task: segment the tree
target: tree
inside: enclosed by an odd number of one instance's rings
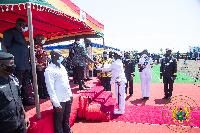
[[[161,53],[163,53],[163,49],[161,47],[160,49]]]

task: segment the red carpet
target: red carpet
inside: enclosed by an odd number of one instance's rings
[[[139,123],[130,123],[131,119],[127,118],[126,122],[119,120],[119,122],[113,122],[113,120],[108,122],[96,121],[81,119],[77,118],[73,126],[72,127],[72,131],[76,133],[94,133],[92,132],[99,133],[125,133],[123,132],[130,133],[161,133],[173,133],[178,128],[177,131],[180,132],[198,133],[200,132],[200,128],[198,127],[190,128],[192,127],[184,126],[183,128],[177,127],[176,126],[168,127],[166,125],[152,124],[151,125],[147,123],[143,124]],[[161,106],[163,107],[166,103],[168,101],[164,99],[162,99],[164,92],[164,85],[160,83],[152,83],[151,86],[150,96],[150,100],[142,100],[141,97],[141,84],[139,83],[134,83],[133,93],[133,97],[129,97],[127,93],[126,101],[126,105],[143,105],[147,106],[151,105],[157,107],[157,106]],[[190,97],[191,99],[186,101],[189,102],[196,102],[199,107],[200,99],[199,95],[200,89],[200,85],[196,84],[189,83],[183,84],[185,83],[175,83],[174,85],[173,96],[177,96],[181,95]],[[183,106],[183,103],[181,99],[178,99],[176,105],[179,106]],[[112,92],[114,93],[114,84],[112,87]],[[155,114],[156,118],[160,115],[159,114]],[[167,104],[168,105],[172,104],[173,101]],[[120,118],[118,117],[115,116],[115,119]],[[113,95],[113,98],[117,96]],[[193,106],[197,108],[197,105]],[[132,111],[130,111],[131,115]],[[135,116],[137,117],[137,113]],[[197,116],[199,115],[198,113]]]
[[[174,122],[173,120],[171,111],[168,109],[163,108],[163,106],[144,105],[126,105],[125,112],[123,115],[114,115],[112,119],[112,121],[119,121],[136,123],[151,124],[159,124],[178,125],[191,126],[195,126],[200,127],[200,108],[190,108],[194,110],[189,114],[191,118],[190,117],[189,122],[183,121],[183,123],[179,123],[178,121]]]
[[[74,97],[74,101],[72,105],[72,112],[70,116],[70,124],[74,132],[79,131],[74,128],[73,124],[76,118],[78,113],[79,118],[83,118],[87,120],[94,120],[92,121],[87,121],[90,123],[100,123],[95,120],[104,121],[110,121],[108,120],[116,121],[127,122],[151,124],[165,124],[164,120],[169,120],[165,122],[170,125],[174,125],[174,124],[171,118],[170,112],[163,109],[163,107],[166,103],[166,100],[162,100],[163,94],[163,84],[151,84],[150,100],[146,101],[141,100],[141,95],[140,84],[134,84],[134,93],[133,97],[126,97],[126,105],[125,114],[121,115],[113,115],[114,108],[116,108],[117,102],[116,98],[112,98],[116,95],[111,96],[109,92],[103,92],[102,87],[98,87],[99,83],[98,78],[93,78],[93,80],[86,83],[89,87],[96,86],[86,91],[78,91],[78,85],[70,83]],[[28,133],[47,133],[45,132],[52,133],[53,131],[53,112],[51,103],[48,98],[47,100],[40,100],[40,106],[42,118],[38,120],[35,114],[35,107],[33,106],[28,107],[27,115],[29,116],[31,122],[31,126],[28,131]],[[180,95],[180,94],[189,96],[196,101],[197,104],[200,100],[199,96],[199,92],[200,88],[193,84],[174,84],[174,88],[173,95]],[[198,111],[193,111],[190,113],[191,119],[195,122],[191,122],[187,125],[192,126],[196,126],[200,127],[199,118],[200,114],[199,110],[195,108]],[[98,131],[82,128],[88,132],[98,132]],[[114,93],[113,85],[112,87],[112,92]],[[182,123],[181,125],[185,125],[188,123]],[[182,103],[178,102],[179,105],[182,105]],[[161,106],[154,106],[156,105],[163,105]],[[29,107],[34,107],[32,109]],[[161,115],[163,111],[163,116]]]

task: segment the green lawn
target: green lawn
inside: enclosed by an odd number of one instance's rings
[[[200,81],[197,81],[189,76],[187,76],[184,74],[180,72],[177,72],[177,78],[174,83],[200,83]],[[160,83],[160,79],[159,81],[160,75],[160,65],[154,65],[152,69],[152,78],[151,83]],[[134,83],[141,83],[140,78],[140,74],[136,71],[138,71],[138,67],[136,65],[135,72]]]

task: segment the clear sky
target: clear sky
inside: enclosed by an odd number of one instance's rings
[[[184,52],[188,51],[189,46],[200,46],[200,0],[70,0],[98,21],[104,25],[105,45],[122,49],[133,50],[138,50],[139,52],[146,48],[149,52],[153,52],[158,53],[160,48],[171,48],[175,52],[179,51]]]

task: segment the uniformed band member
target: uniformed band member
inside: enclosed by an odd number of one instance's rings
[[[97,68],[103,71],[104,72],[112,70],[111,75],[112,73],[111,84],[115,83],[115,93],[118,100],[118,82],[119,84],[119,110],[115,111],[114,110],[114,114],[122,114],[124,113],[125,105],[125,86],[127,81],[125,75],[123,67],[123,64],[121,58],[122,58],[122,54],[118,52],[116,52],[115,51],[114,56],[115,61],[111,64],[104,65],[104,67],[102,68]]]
[[[131,97],[133,94],[133,78],[135,70],[135,61],[131,59],[130,58],[130,53],[126,52],[125,54],[124,52],[125,60],[123,60],[123,62],[124,70],[127,81],[125,91],[127,95],[128,81],[129,83],[129,93]]]
[[[22,104],[20,92],[19,88],[19,84],[17,79],[13,74],[15,70],[14,57],[12,54],[1,52],[0,55],[0,132],[3,133],[24,133],[28,132],[26,130],[30,125],[30,123],[28,117],[27,117]]]
[[[143,52],[143,54],[141,58],[139,60],[138,66],[140,75],[141,83],[142,99],[143,101],[146,98],[148,101],[149,99],[150,88],[151,80],[151,69],[153,66],[153,62],[151,58],[152,57],[148,57],[148,50],[144,49],[146,50],[143,50],[142,54]],[[146,96],[145,95],[145,85],[146,87]]]
[[[104,88],[104,91],[111,91],[111,84],[110,83],[112,75],[111,76],[111,71],[107,71],[109,72],[102,72],[100,73],[101,81],[101,86],[105,87]],[[110,64],[112,63],[111,59],[108,58],[107,51],[103,51],[103,56],[99,62],[99,63],[103,65]]]
[[[163,75],[164,90],[165,94],[165,96],[161,99],[169,99],[167,100],[171,99],[173,89],[173,85],[175,78],[176,80],[177,72],[177,62],[175,58],[171,56],[171,54],[172,50],[168,49],[166,49],[166,53],[165,58],[164,57],[161,61],[160,74],[160,78],[161,80]],[[169,90],[168,87],[168,83],[169,85]]]

